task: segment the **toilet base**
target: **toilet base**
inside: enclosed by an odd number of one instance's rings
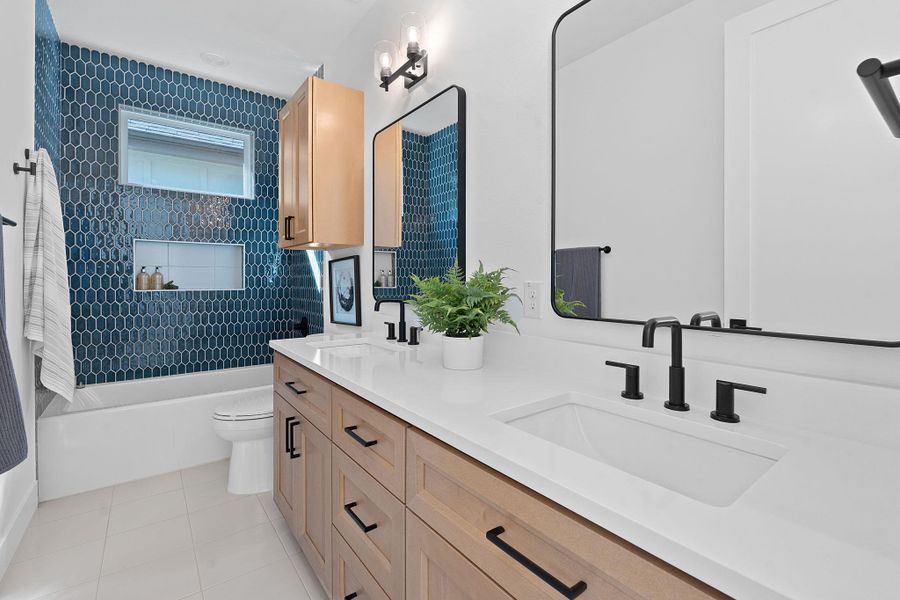
[[[271,491],[273,486],[273,456],[272,437],[257,440],[233,442],[229,471],[227,490],[230,494],[243,495],[254,494]]]

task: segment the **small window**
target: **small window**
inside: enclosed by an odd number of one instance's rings
[[[254,198],[254,137],[252,132],[121,106],[119,113],[119,155],[120,183],[124,184],[188,192],[246,198]]]

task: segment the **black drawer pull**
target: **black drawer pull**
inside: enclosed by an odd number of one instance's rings
[[[368,441],[364,439],[354,432],[359,428],[355,425],[353,426],[348,426],[344,428],[345,432],[362,446],[367,448],[375,445],[379,442],[376,440]]]
[[[349,594],[344,597],[344,600],[353,600],[358,597],[358,593],[356,592],[352,592],[354,593]]]
[[[498,537],[505,532],[505,527],[498,526],[486,533],[486,538],[501,550],[566,598],[570,600],[574,599],[581,595],[587,589],[587,585],[584,581],[580,581],[571,587],[568,587],[530,559]]]
[[[285,453],[288,454],[292,453],[292,422],[297,420],[297,417],[290,416],[285,418],[285,437],[284,435],[285,443]]]
[[[352,502],[345,505],[344,508],[346,512],[360,529],[367,534],[371,531],[377,528],[377,523],[367,525],[357,516],[353,510],[357,506],[357,502]]]
[[[294,435],[295,431],[294,427],[300,425],[299,419],[294,418],[295,420],[291,422],[288,426],[289,455],[291,459],[295,459],[300,457],[301,453],[296,451]]]
[[[307,393],[307,389],[298,389],[295,385],[296,382],[292,381],[288,382],[285,382],[285,384],[289,389],[295,393],[295,394],[300,395]]]
[[[294,238],[290,232],[290,225],[294,217],[292,216],[285,217],[284,230],[284,240],[293,240]]]

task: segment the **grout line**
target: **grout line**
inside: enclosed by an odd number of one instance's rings
[[[197,554],[197,546],[195,538],[194,540],[193,529],[190,517],[190,513],[186,512],[186,517],[188,521],[188,526],[191,543],[191,549],[193,554],[195,565],[195,571],[197,575],[197,581],[200,595],[202,600],[203,597],[202,593],[203,587],[203,583],[199,569],[199,562]],[[183,500],[185,504],[185,510],[187,510],[186,494],[183,493]],[[184,597],[190,597],[190,594]]]

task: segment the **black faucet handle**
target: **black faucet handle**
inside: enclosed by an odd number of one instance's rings
[[[639,365],[624,363],[613,361],[606,361],[605,365],[624,369],[626,378],[625,390],[621,394],[623,398],[635,400],[643,399],[644,395],[640,390],[640,369]]]
[[[409,330],[409,340],[408,345],[413,346],[420,345],[419,337],[419,333],[424,329],[418,326],[411,326]]]
[[[717,380],[716,385],[716,410],[710,412],[710,416],[715,420],[728,423],[738,423],[740,420],[740,416],[734,412],[734,394],[735,390],[763,394],[767,394],[767,389],[763,387],[721,380]]]
[[[397,340],[396,333],[395,323],[387,321],[389,322],[384,322],[385,325],[387,325],[387,335],[386,340]]]

